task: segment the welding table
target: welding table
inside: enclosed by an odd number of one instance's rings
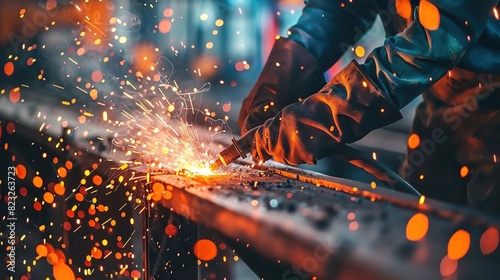
[[[480,240],[486,229],[500,225],[498,218],[463,208],[427,199],[422,205],[418,197],[367,184],[345,179],[337,178],[278,164],[270,164],[260,170],[246,168],[247,162],[239,162],[229,168],[229,175],[220,176],[189,178],[171,175],[155,177],[155,181],[174,187],[172,199],[162,201],[163,205],[193,221],[215,229],[233,242],[229,242],[258,275],[266,279],[365,279],[442,279],[457,262],[445,258],[450,237],[461,228],[470,234],[470,248],[465,256],[458,261],[458,267],[451,270],[453,279],[500,279],[498,250],[485,256],[481,253]],[[422,240],[416,242],[408,240],[406,236],[407,223],[415,213],[423,213],[429,220],[428,232]]]
[[[152,181],[172,187],[172,199],[160,201],[163,207],[219,233],[226,241],[259,276],[268,279],[404,279],[500,279],[500,270],[498,266],[500,255],[498,248],[489,254],[484,254],[484,247],[498,246],[498,235],[488,239],[483,236],[488,228],[499,229],[500,218],[472,210],[428,199],[421,205],[418,197],[355,181],[337,178],[274,163],[257,168],[246,167],[250,162],[239,161],[226,168],[228,175],[189,177],[170,174],[152,177]],[[2,108],[2,120],[15,120],[21,136],[29,138],[37,135],[40,124],[33,121],[37,112],[53,110],[62,115],[70,112],[36,102]],[[66,138],[75,148],[100,157],[109,157],[110,143],[105,131],[96,126],[94,131],[102,140],[95,151],[88,148],[88,138],[93,136],[83,136],[77,129]],[[449,240],[460,229],[470,234],[470,247],[458,262],[446,258]],[[429,227],[425,237],[418,241],[407,240],[406,230],[408,222],[417,212],[428,217]],[[45,131],[46,135],[59,135],[66,132],[55,125]],[[118,165],[118,158],[107,158]],[[76,116],[64,118],[76,121]],[[69,128],[79,125],[69,123]]]

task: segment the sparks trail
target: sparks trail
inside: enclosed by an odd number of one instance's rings
[[[202,98],[202,93],[210,90],[210,83],[190,91],[172,91],[181,88],[171,78],[174,72],[170,61],[161,59],[154,65],[161,53],[154,45],[133,42],[140,36],[129,36],[133,32],[138,32],[141,25],[140,17],[105,4],[111,1],[91,1],[78,4],[72,2],[69,14],[65,8],[45,30],[33,30],[48,39],[37,39],[36,43],[24,43],[19,54],[10,54],[6,64],[2,65],[5,76],[19,77],[19,85],[13,89],[0,87],[2,113],[17,121],[4,123],[4,134],[24,140],[20,134],[29,131],[20,127],[26,126],[34,133],[31,144],[12,142],[2,147],[11,155],[22,180],[33,184],[32,188],[20,188],[20,194],[31,203],[19,221],[20,232],[33,232],[45,241],[37,246],[36,253],[25,234],[19,239],[20,249],[26,262],[48,256],[47,262],[53,266],[52,274],[56,280],[89,277],[104,279],[118,274],[105,274],[106,271],[115,271],[135,279],[142,278],[139,264],[141,259],[133,245],[142,236],[135,229],[149,199],[155,200],[154,192],[148,194],[142,184],[160,172],[150,171],[152,165],[158,167],[161,163],[175,172],[184,168],[194,171],[202,168],[209,159],[215,136],[226,130],[226,120],[214,120],[208,110],[202,111],[197,104]],[[124,130],[142,132],[142,137],[135,134],[125,137],[137,143],[115,146],[116,134],[126,134]],[[76,239],[70,245],[72,263],[66,261],[60,245],[67,241],[67,235]],[[46,276],[51,273],[44,267],[33,265],[32,272]],[[20,11],[21,26],[37,17],[26,18],[24,14],[30,5]],[[134,161],[130,154],[151,159],[158,158],[157,162]],[[29,266],[19,263],[19,268],[25,279],[30,271]],[[205,126],[194,127],[195,120],[204,117]],[[172,196],[167,189],[162,191],[162,199],[168,199]],[[56,20],[69,29],[55,28]],[[129,110],[122,110],[125,102],[130,102]],[[60,217],[62,212],[64,223],[52,217]],[[146,174],[135,169],[149,169]]]
[[[114,142],[128,150],[130,155],[135,154],[140,161],[146,164],[149,169],[173,171],[186,170],[193,173],[204,174],[211,174],[209,166],[216,153],[214,141],[218,135],[232,132],[227,125],[227,119],[213,119],[208,110],[202,111],[194,105],[195,98],[200,95],[200,103],[202,94],[210,90],[210,83],[203,84],[201,88],[185,92],[180,90],[176,80],[170,81],[174,72],[173,65],[167,58],[161,57],[155,66],[163,59],[167,61],[171,67],[166,74],[157,69],[157,74],[160,78],[158,87],[153,86],[143,93],[134,90],[130,91],[124,90],[128,98],[132,99],[132,103],[120,113],[128,120],[123,123],[128,129],[127,135],[117,136]],[[205,126],[195,125],[202,118]],[[128,81],[126,85],[132,89],[137,88]],[[160,69],[165,71],[165,66]]]

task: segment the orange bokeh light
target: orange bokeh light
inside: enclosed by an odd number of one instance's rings
[[[75,196],[75,198],[76,200],[81,202],[82,201],[84,200],[84,195],[80,193],[77,193]]]
[[[27,173],[27,171],[23,164],[18,164],[16,167],[16,174],[18,178],[23,179],[26,177]]]
[[[63,252],[59,249],[54,249],[54,253],[57,255],[58,259],[58,263],[64,263],[66,262],[66,258]]]
[[[406,236],[408,240],[413,241],[418,241],[425,237],[428,231],[429,225],[429,221],[426,215],[425,215],[421,213],[418,213],[413,216],[410,219],[407,224],[406,231]]]
[[[102,252],[99,248],[95,247],[93,247],[91,251],[91,255],[93,258],[98,259],[102,258]]]
[[[166,17],[170,17],[172,16],[174,12],[171,8],[168,8],[163,11],[163,15]]]
[[[41,211],[42,207],[41,203],[37,201],[37,203],[36,201],[33,205],[33,208],[37,211]]]
[[[460,171],[460,175],[463,179],[465,177],[469,174],[469,170],[467,166],[463,166]]]
[[[58,264],[59,259],[57,255],[53,252],[52,253],[48,253],[46,257],[47,262],[52,265],[54,265]]]
[[[92,181],[96,186],[100,186],[101,185],[103,181],[101,176],[97,175],[95,175],[94,177],[93,175]]]
[[[153,193],[151,197],[152,200],[155,201],[160,201],[162,197],[162,195],[157,193]]]
[[[160,32],[164,34],[168,33],[171,29],[171,24],[170,20],[166,19],[163,19],[159,22],[158,27]]]
[[[399,15],[405,19],[410,19],[412,15],[412,6],[410,2],[410,0],[396,0],[396,10],[398,14]]]
[[[490,227],[482,234],[480,241],[480,246],[481,252],[485,255],[489,254],[496,250],[499,244],[499,233],[497,229],[496,228]]]
[[[165,228],[165,233],[170,236],[174,236],[176,235],[178,230],[177,231],[177,227],[171,224],[168,224]]]
[[[450,239],[448,245],[448,257],[453,260],[457,260],[465,256],[468,251],[470,247],[470,234],[466,231],[461,229],[454,233]]]
[[[356,231],[359,227],[359,223],[355,221],[352,221],[349,225],[349,230],[354,231]]]
[[[34,186],[38,188],[41,188],[43,184],[43,179],[39,176],[35,176],[32,181]]]
[[[411,134],[408,139],[408,147],[411,149],[416,149],[420,144],[420,137],[416,134]]]
[[[165,189],[164,185],[160,183],[156,182],[158,183],[154,183],[152,187],[153,192],[156,193],[161,194]]]
[[[15,124],[13,122],[9,122],[6,127],[6,130],[8,134],[12,134],[14,133],[16,128],[15,129]]]
[[[11,76],[13,74],[14,70],[14,65],[11,61],[7,62],[4,66],[4,72],[7,76]]]
[[[53,273],[55,280],[75,280],[75,276],[71,268],[67,265],[63,263],[59,263],[53,266]]]
[[[424,0],[421,0],[419,6],[419,20],[423,27],[429,30],[433,31],[438,29],[440,24],[440,13],[437,7],[433,4],[428,1]]]
[[[95,70],[91,75],[91,77],[92,81],[96,83],[100,82],[103,78],[103,73],[99,70]]]
[[[132,278],[137,279],[141,278],[141,272],[137,270],[133,270],[130,275]]]
[[[50,204],[54,202],[54,195],[52,193],[48,192],[46,192],[45,194],[44,192],[43,198],[45,202]]]
[[[194,253],[197,258],[204,261],[209,261],[213,259],[217,256],[217,248],[214,242],[210,240],[206,239],[200,239],[195,243],[194,248]]]
[[[36,251],[39,256],[43,257],[47,256],[48,252],[48,251],[47,247],[43,244],[41,244],[36,247]]]
[[[453,260],[451,259],[447,256],[446,256],[441,260],[440,265],[440,272],[442,276],[446,277],[451,275],[456,271],[458,264],[457,260]]]
[[[11,90],[9,94],[9,98],[12,103],[17,103],[20,99],[20,91],[19,87],[16,87]]]
[[[65,178],[67,175],[67,170],[63,167],[59,167],[57,171],[57,172],[60,177]]]
[[[47,0],[46,5],[46,9],[49,10],[54,10],[57,6],[57,1],[55,0]]]
[[[71,170],[73,167],[73,163],[72,162],[68,160],[68,161],[65,162],[65,167],[69,170]]]
[[[96,100],[98,96],[98,91],[95,89],[91,89],[93,90],[90,90],[89,94],[92,100]]]

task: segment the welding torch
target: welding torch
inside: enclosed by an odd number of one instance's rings
[[[336,148],[331,154],[356,166],[364,170],[379,180],[385,183],[389,188],[411,194],[419,196],[421,195],[415,188],[390,168],[381,162],[373,159],[353,147],[346,145],[340,148]],[[213,171],[224,165],[226,166],[240,158],[245,158],[247,153],[251,151],[252,144],[255,133],[259,126],[250,130],[238,139],[232,138],[232,144],[225,148],[217,154],[218,157],[214,163],[210,165],[210,169]]]
[[[210,165],[210,169],[213,171],[224,165],[224,167],[235,161],[239,158],[245,158],[246,154],[250,152],[253,140],[255,133],[259,126],[253,128],[245,133],[244,135],[237,139],[233,137],[231,140],[232,144],[225,148],[217,154],[218,157],[214,163]]]

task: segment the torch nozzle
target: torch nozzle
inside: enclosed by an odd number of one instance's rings
[[[232,144],[225,148],[217,154],[218,158],[215,162],[210,165],[210,169],[213,171],[217,169],[222,165],[226,166],[233,162],[239,158],[245,158],[247,153],[250,152],[253,139],[256,131],[258,128],[257,126],[246,133],[238,139],[234,138],[231,140]]]
[[[222,161],[219,159],[218,159],[213,163],[209,166],[209,167],[211,171],[215,171],[216,170],[223,165]]]

